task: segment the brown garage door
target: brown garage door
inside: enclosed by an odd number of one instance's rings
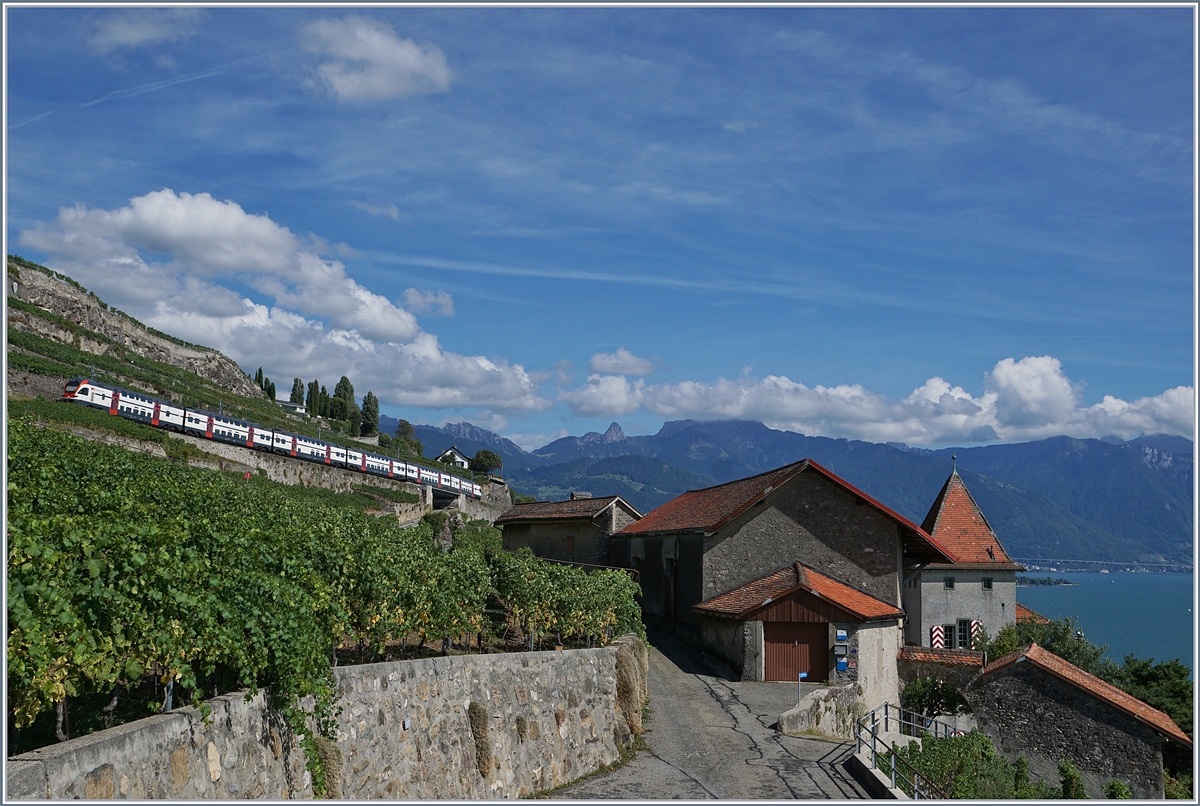
[[[799,672],[808,672],[806,682],[826,682],[828,669],[828,624],[805,622],[763,622],[764,646],[764,676],[767,681],[797,681]]]

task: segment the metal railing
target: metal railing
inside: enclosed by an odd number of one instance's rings
[[[910,736],[919,736],[923,732],[936,737],[948,737],[962,733],[954,727],[905,709],[885,703],[858,720],[856,724],[856,752],[862,754],[864,747],[869,749],[872,769],[881,770],[881,760],[884,773],[890,774],[890,785],[892,789],[900,788],[911,791],[913,799],[948,799],[949,795],[897,753],[895,748],[880,740],[877,734],[894,732]]]

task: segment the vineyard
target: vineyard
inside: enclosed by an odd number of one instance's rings
[[[100,698],[115,706],[121,697],[151,681],[164,698],[155,708],[200,700],[234,688],[269,686],[276,705],[299,734],[310,715],[326,730],[334,700],[330,667],[352,647],[366,660],[416,645],[448,650],[454,642],[487,652],[508,639],[533,649],[546,640],[592,644],[628,630],[643,633],[635,583],[623,572],[602,570],[591,573],[500,550],[498,531],[480,522],[458,531],[451,551],[438,549],[428,524],[401,530],[394,518],[371,516],[352,496],[315,498],[288,486],[209,471],[84,440],[12,418],[8,424],[8,696],[10,726],[20,729],[56,715],[59,734],[69,701]],[[298,703],[312,695],[315,709],[305,715]]]

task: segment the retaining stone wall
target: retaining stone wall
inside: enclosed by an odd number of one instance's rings
[[[855,734],[855,722],[867,712],[859,702],[858,685],[853,683],[814,690],[806,695],[795,708],[785,712],[779,718],[777,729],[786,735],[795,736],[814,734],[845,739],[853,739]]]
[[[450,657],[336,668],[334,674],[342,710],[337,722],[337,743],[326,743],[331,797],[400,799],[518,797],[566,783],[617,760],[619,748],[641,731],[640,710],[646,696],[646,647],[630,635],[602,649]],[[207,726],[196,709],[183,708],[8,759],[7,799],[135,798],[144,799],[313,798],[312,785],[299,742],[261,692],[248,702],[243,691],[207,701],[213,712]]]

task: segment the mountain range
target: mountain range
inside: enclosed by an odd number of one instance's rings
[[[757,421],[667,421],[657,434],[629,437],[616,422],[605,431],[561,438],[533,451],[525,451],[511,441],[469,423],[414,427],[430,457],[453,444],[469,456],[484,448],[503,456],[503,473],[515,490],[553,501],[577,490],[600,495],[620,494],[644,513],[686,490],[742,478],[809,457],[912,520],[920,524],[954,464],[1010,554],[1018,558],[1191,564],[1193,549],[1192,489],[1193,444],[1182,436],[1152,435],[1124,442],[1058,437],[1027,443],[934,450],[805,435],[771,429]]]

